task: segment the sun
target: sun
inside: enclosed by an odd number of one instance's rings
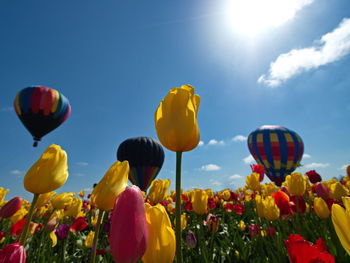
[[[254,36],[272,27],[276,27],[281,25],[294,16],[298,8],[295,0],[232,0],[228,8],[228,16],[229,22],[232,26],[234,30],[242,34]]]

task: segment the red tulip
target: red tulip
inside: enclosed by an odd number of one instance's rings
[[[291,234],[284,242],[288,252],[289,258],[291,263],[306,263],[315,262],[330,263],[334,263],[335,261],[333,256],[327,252],[327,248],[323,240],[320,238],[317,240],[315,245],[311,244],[298,234]]]
[[[321,176],[314,170],[309,170],[311,171],[306,172],[306,174],[308,177],[310,182],[313,183],[321,182],[322,180]]]
[[[290,196],[291,203],[292,201],[291,207],[294,212],[301,213],[305,213],[306,211],[306,203],[303,197],[301,196],[292,196],[291,198]],[[298,205],[297,203],[298,201]]]
[[[330,189],[326,187],[323,183],[319,182],[317,182],[314,186],[313,184],[312,190],[320,197],[325,200],[327,200],[329,197]]]
[[[142,257],[146,250],[148,241],[148,228],[146,220],[144,201],[140,189],[135,186],[127,187],[119,196],[116,201],[112,212],[109,239],[110,247],[112,255],[115,261],[119,263],[130,263],[137,262]]]
[[[286,215],[294,213],[293,212],[291,208],[291,203],[288,201],[290,201],[289,196],[285,193],[281,191],[278,191],[271,194],[271,195],[274,199],[276,204],[280,210],[280,214],[282,215]]]
[[[259,236],[260,228],[259,226],[255,224],[252,224],[248,226],[249,232],[249,234],[253,237],[257,236],[258,234]]]
[[[22,205],[23,199],[20,197],[15,197],[9,201],[3,206],[1,207],[0,212],[0,217],[4,218],[8,218],[15,214],[21,207]]]
[[[26,252],[24,247],[18,243],[12,243],[14,244],[9,244],[4,247],[4,248],[0,250],[0,263],[25,263],[26,261]]]
[[[75,219],[70,227],[70,231],[73,232],[79,232],[85,229],[88,225],[88,223],[86,221],[85,217],[79,217]]]
[[[251,167],[253,173],[257,173],[261,176],[259,176],[259,180],[260,182],[263,181],[264,177],[264,167],[262,165],[258,164],[252,164]]]
[[[10,230],[10,235],[14,236],[18,236],[20,235],[23,228],[25,224],[26,220],[25,218],[24,218],[20,220],[14,224],[12,226]]]

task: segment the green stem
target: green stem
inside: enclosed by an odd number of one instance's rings
[[[35,206],[39,196],[39,194],[34,194],[34,195],[30,208],[29,212],[26,218],[26,222],[21,234],[21,236],[19,242],[20,244],[24,246],[25,244],[28,233],[29,227],[33,214]]]
[[[93,239],[92,251],[90,263],[95,263],[96,255],[97,246],[98,242],[98,238],[101,224],[104,214],[105,211],[103,210],[99,210],[99,212],[97,222],[95,229],[94,240]]]
[[[180,151],[176,153],[176,204],[175,211],[176,223],[175,227],[176,237],[176,262],[178,263],[182,263],[182,259],[181,240],[181,166],[182,152]]]

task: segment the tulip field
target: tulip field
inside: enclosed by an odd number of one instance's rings
[[[226,189],[215,193],[210,189],[196,189],[184,192],[181,196],[182,215],[181,220],[182,238],[181,242],[183,262],[288,262],[289,258],[293,262],[350,262],[348,234],[349,228],[349,208],[348,198],[350,182],[349,175],[339,182],[335,179],[310,184],[309,176],[293,173],[279,189],[273,183],[259,184],[259,174],[253,173],[247,177],[246,184],[243,188],[235,190]],[[30,223],[28,237],[22,249],[26,251],[26,262],[87,262],[91,261],[91,254],[98,217],[98,208],[91,203],[91,198],[82,191],[78,193],[65,193],[57,195],[53,192],[40,195]],[[144,262],[173,262],[175,253],[174,218],[175,191],[168,191],[169,180],[153,180],[148,194],[141,194],[138,201],[144,202],[148,229],[148,242],[145,255],[135,255],[134,261],[124,259],[115,262],[137,262],[139,257]],[[25,262],[18,260],[20,252],[8,247],[19,241],[30,205],[27,201],[20,198],[6,202],[6,190],[0,187],[1,215],[0,230],[1,262]],[[113,213],[120,213],[120,220],[114,221],[110,212],[104,213],[98,238],[96,262],[113,262],[112,250],[116,246],[108,237],[112,235],[122,243],[134,238],[126,234],[120,237],[117,233],[112,233],[113,225],[129,219],[123,219],[129,212],[133,197],[127,195],[127,204],[114,208]],[[5,260],[7,249],[13,256],[14,260]],[[298,179],[302,180],[302,184],[292,185]],[[129,246],[136,246],[138,242],[134,240]],[[135,233],[128,232],[136,236],[140,229],[135,229]],[[127,251],[128,245],[116,244],[123,246]],[[136,204],[132,209],[139,209]]]
[[[313,263],[350,262],[350,164],[347,168],[347,175],[339,179],[322,180],[322,176],[313,169],[304,174],[297,172],[303,152],[303,142],[295,132],[280,126],[262,126],[248,136],[248,147],[258,164],[251,165],[252,173],[246,176],[244,186],[238,189],[225,189],[218,191],[197,188],[185,191],[181,187],[181,167],[182,153],[193,149],[199,144],[199,130],[197,122],[197,114],[200,98],[189,84],[178,88],[173,88],[160,104],[155,113],[155,127],[160,143],[148,137],[129,138],[121,144],[117,153],[117,159],[94,187],[91,194],[86,195],[85,191],[55,193],[69,178],[67,153],[58,145],[50,145],[26,173],[23,182],[24,189],[33,194],[33,200],[25,200],[18,196],[8,200],[7,193],[11,190],[0,187],[0,263],[92,262],[143,263],[200,262],[274,262]],[[70,111],[68,100],[56,91],[41,86],[22,90],[15,100],[16,111],[25,125],[31,124],[34,132],[38,131],[36,126],[39,122],[45,128],[45,116],[35,116],[35,114],[49,114],[52,108],[61,110],[60,123],[69,117]],[[176,171],[175,190],[170,189],[170,180],[156,179],[164,160],[164,152],[162,146],[176,153]],[[34,93],[37,99],[41,92],[45,93],[35,107],[28,105],[27,95]],[[48,130],[44,129],[40,134],[34,135],[34,147]],[[273,153],[273,162],[268,163],[265,152]],[[55,104],[53,99],[46,103],[47,94],[57,99]],[[261,183],[266,175],[272,182]],[[29,114],[29,107],[38,110]],[[30,124],[32,116],[38,119]],[[40,112],[38,107],[44,107]]]

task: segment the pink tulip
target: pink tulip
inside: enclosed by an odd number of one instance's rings
[[[9,244],[4,247],[4,248],[0,250],[0,263],[25,263],[26,261],[26,252],[24,247],[18,243],[12,243],[14,244]]]
[[[140,189],[135,186],[127,187],[125,191],[121,193],[117,199],[112,212],[110,229],[109,240],[111,252],[115,261],[119,263],[133,263],[138,261],[142,257],[146,250],[148,241],[148,229],[146,219],[144,201]]]
[[[313,187],[314,192],[320,197],[324,199],[325,200],[327,200],[329,197],[330,189],[326,187],[323,183],[317,182]]]
[[[0,212],[0,217],[4,218],[8,218],[12,216],[14,214],[21,208],[23,200],[21,197],[15,197],[9,201],[3,206],[1,207]]]

